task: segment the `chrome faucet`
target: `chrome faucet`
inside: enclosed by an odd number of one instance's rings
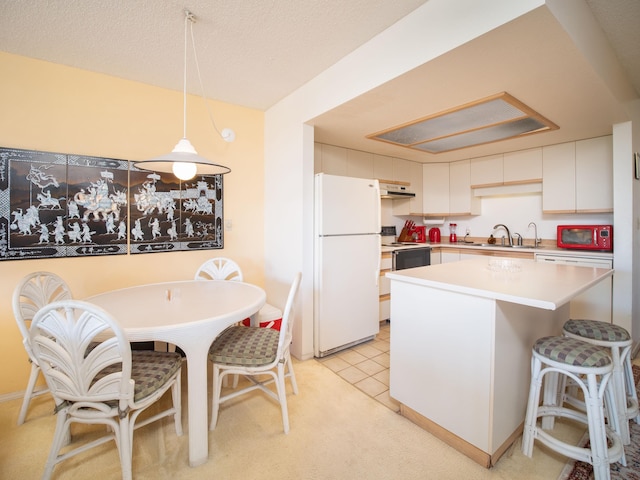
[[[510,232],[507,226],[503,224],[496,224],[493,228],[494,230],[500,227],[504,228],[506,230],[508,241],[509,246],[513,246],[513,240],[511,236]]]
[[[535,222],[530,222],[528,226],[528,228],[531,228],[532,224],[534,228],[534,248],[536,248],[541,244],[541,240],[542,239],[538,238],[537,230],[537,226]]]

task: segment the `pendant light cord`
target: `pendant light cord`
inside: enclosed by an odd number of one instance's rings
[[[193,28],[196,18],[189,10],[185,9],[185,71],[184,75],[185,79],[185,119],[186,117],[186,65],[187,33],[186,22],[190,20],[190,28],[191,40],[196,69],[197,74],[201,91],[201,96],[205,104],[210,121],[214,129],[220,137],[227,141],[229,141],[219,130],[213,118],[204,90],[195,43]],[[185,136],[186,134],[186,119],[185,121]]]
[[[183,138],[187,138],[186,134],[187,104],[187,22],[191,21],[193,24],[194,18],[190,11],[185,9],[184,11],[185,15],[184,40],[184,54],[183,77]]]

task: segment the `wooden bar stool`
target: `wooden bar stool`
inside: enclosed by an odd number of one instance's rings
[[[631,358],[632,339],[627,330],[620,326],[601,321],[577,319],[570,319],[563,325],[563,334],[568,337],[578,339],[591,344],[607,348],[610,352],[613,363],[612,383],[614,388],[623,444],[627,445],[631,443],[629,423],[629,419],[635,419],[636,423],[640,424],[640,417],[638,405],[638,399],[632,371]]]
[[[522,451],[527,457],[532,457],[534,440],[538,440],[549,448],[561,454],[574,459],[589,463],[593,466],[595,480],[610,479],[610,464],[620,460],[622,464],[626,465],[619,427],[613,388],[609,381],[613,371],[613,363],[606,349],[567,336],[543,337],[536,341],[532,349],[531,382],[522,443]],[[547,425],[538,424],[538,417],[547,418],[564,417],[584,423],[588,426],[590,446],[586,448],[570,444],[560,440],[545,430]],[[581,389],[585,399],[586,412],[563,406],[558,399],[558,376],[567,376]],[[610,425],[605,425],[605,406],[610,415]],[[539,406],[541,393],[545,393],[543,404]],[[553,422],[549,422],[549,428],[553,427]],[[545,392],[542,392],[543,380]]]

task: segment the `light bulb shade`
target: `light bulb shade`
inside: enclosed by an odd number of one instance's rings
[[[171,153],[145,160],[134,162],[134,167],[144,170],[165,173],[175,173],[174,164],[195,164],[196,170],[191,177],[181,179],[185,180],[191,178],[196,175],[214,175],[230,173],[231,169],[225,166],[217,164],[199,155],[191,144],[188,139],[182,138],[174,148]]]

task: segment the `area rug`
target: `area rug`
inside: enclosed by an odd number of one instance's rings
[[[627,466],[625,467],[617,463],[611,464],[611,480],[640,480],[640,425],[636,424],[635,421],[630,421],[631,444],[625,447]],[[589,480],[594,478],[592,465],[584,462],[571,460],[565,467],[558,478],[558,480]],[[633,364],[633,374],[636,388],[640,397],[640,366]],[[588,438],[587,433],[580,443],[582,445],[586,445]]]

